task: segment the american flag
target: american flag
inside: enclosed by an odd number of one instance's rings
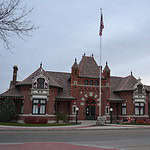
[[[102,11],[101,14],[100,25],[99,36],[102,36],[102,30],[104,29],[103,16]]]

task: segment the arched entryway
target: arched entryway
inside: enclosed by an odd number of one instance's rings
[[[85,109],[86,115],[86,119],[89,120],[95,120],[96,118],[96,101],[92,99],[88,99],[86,102],[86,109],[85,107],[86,111]]]

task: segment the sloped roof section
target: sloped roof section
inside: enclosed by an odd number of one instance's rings
[[[58,84],[59,82],[59,84],[63,89],[63,91],[59,93],[60,94],[56,97],[65,98],[72,98],[70,94],[70,87],[71,89],[70,85],[71,86],[70,82],[70,78],[71,74],[69,73],[61,72],[57,72],[47,71],[45,72],[49,75],[47,76],[51,76]]]
[[[134,76],[130,75],[126,77],[121,79],[118,86],[115,90],[116,92],[119,91],[127,91],[134,90],[134,87],[137,82],[138,82],[136,78]]]
[[[17,88],[15,87],[8,89],[7,91],[1,94],[0,93],[0,97],[23,97],[23,95],[21,95],[21,94]]]
[[[110,92],[110,99],[113,100],[121,100],[121,97],[116,93],[113,92],[116,90],[122,79],[122,77],[111,76],[110,79],[111,90],[110,88],[111,92],[110,90],[111,94]]]
[[[148,91],[150,92],[150,86],[146,85],[144,85],[144,88]]]
[[[82,77],[97,78],[99,78],[99,67],[94,59],[94,58],[93,56],[89,57],[91,56],[82,56],[82,58],[79,64],[79,76]]]
[[[57,97],[57,98],[62,99],[76,99],[70,95],[70,90],[71,86],[70,81],[71,83],[70,78],[71,74],[70,73],[60,72],[45,71],[44,74],[49,79],[51,87],[52,86],[59,87],[61,89]],[[15,97],[20,97],[24,96],[22,95],[21,94],[17,87],[13,86],[15,87],[11,88],[7,91],[1,94],[0,97],[10,96]],[[32,83],[32,79],[37,76],[38,76],[40,72],[40,68],[39,68],[28,77],[22,81],[18,82],[17,85],[31,85]]]
[[[32,80],[37,76],[41,74],[41,73],[49,79],[49,82],[50,86],[58,87],[62,88],[59,83],[56,82],[55,79],[54,80],[52,76],[48,76],[50,75],[46,73],[48,72],[44,71],[44,69],[40,67],[41,68],[39,68],[28,77],[22,81],[16,84],[19,85],[31,85],[32,84]]]

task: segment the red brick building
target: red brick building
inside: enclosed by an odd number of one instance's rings
[[[0,95],[0,99],[3,100],[7,98],[14,101],[16,105],[19,115],[19,120],[25,121],[25,123],[28,118],[32,119],[36,118],[36,120],[43,118],[47,119],[49,122],[55,120],[57,112],[69,115],[70,120],[75,119],[76,112],[76,108],[79,107],[78,116],[78,120],[91,120],[96,119],[99,115],[99,111],[101,108],[101,115],[106,117],[109,122],[110,118],[110,110],[112,110],[111,115],[113,122],[126,120],[128,118],[139,118],[144,119],[149,118],[149,110],[148,108],[150,97],[149,98],[150,87],[144,85],[131,74],[127,77],[123,77],[111,76],[111,71],[107,63],[102,70],[102,94],[101,107],[99,107],[99,74],[100,68],[97,64],[93,56],[87,56],[83,55],[81,60],[78,64],[76,59],[71,69],[71,73],[46,71],[42,68],[42,63],[39,68],[28,77],[22,81],[17,81],[17,73],[18,69],[17,66],[14,66],[13,71],[13,80],[11,81],[9,90],[5,92]]]

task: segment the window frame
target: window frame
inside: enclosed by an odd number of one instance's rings
[[[143,102],[135,102],[135,106],[134,104],[135,108],[134,111],[136,116],[141,116],[145,115],[145,103]]]
[[[89,83],[89,85],[93,85],[93,80],[90,80]]]
[[[127,115],[127,109],[126,105],[127,107],[126,103],[122,103],[121,108],[121,114],[123,115]]]
[[[32,101],[32,114],[35,115],[45,115],[46,113],[46,99],[35,99],[35,97]],[[41,110],[44,105],[44,112],[41,113]],[[36,107],[34,111],[34,106],[38,107],[37,108]],[[44,103],[41,102],[44,101]],[[38,102],[35,102],[36,101]],[[40,106],[39,107],[39,105],[40,105]]]
[[[99,85],[99,81],[97,80],[95,80],[95,85],[98,86]]]
[[[89,81],[88,80],[84,80],[84,85],[89,85]]]
[[[41,77],[37,79],[37,89],[45,89],[45,79]],[[42,82],[39,80],[44,80]]]

